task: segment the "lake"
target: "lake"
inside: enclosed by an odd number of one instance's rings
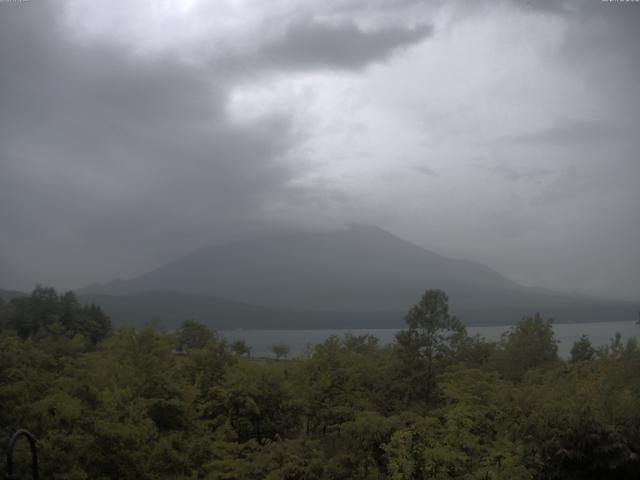
[[[304,354],[309,347],[323,342],[332,335],[337,335],[341,337],[346,333],[357,335],[371,334],[377,337],[382,345],[389,344],[395,340],[395,335],[400,329],[329,329],[325,330],[228,330],[219,332],[229,341],[240,339],[245,341],[252,349],[252,357],[273,357],[270,347],[276,344],[287,344],[290,348],[289,358]],[[623,342],[632,337],[640,338],[640,326],[633,321],[615,322],[554,324],[553,328],[556,338],[559,342],[559,352],[562,357],[568,358],[573,344],[581,335],[587,334],[595,348],[608,344],[618,331],[622,335]],[[478,334],[488,340],[498,340],[502,334],[510,328],[509,326],[476,326],[467,328],[468,333],[472,336]]]

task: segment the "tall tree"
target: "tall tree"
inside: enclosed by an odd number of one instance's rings
[[[251,356],[251,348],[244,340],[238,339],[231,343],[230,347],[232,352],[239,356],[247,355],[249,359]]]
[[[584,361],[589,361],[593,359],[595,355],[596,351],[592,344],[587,335],[582,335],[579,340],[575,341],[570,353],[571,355],[570,361],[573,363]]]
[[[551,364],[558,361],[558,343],[554,336],[552,326],[553,320],[544,318],[537,312],[533,317],[524,318],[510,331],[504,334],[501,341],[503,349],[503,354],[500,368],[507,377],[513,380],[518,380],[529,369]]]
[[[425,399],[432,394],[435,384],[436,369],[451,361],[455,355],[462,339],[466,337],[466,329],[462,323],[457,317],[450,315],[449,311],[447,294],[441,290],[426,290],[419,303],[415,305],[410,309],[405,318],[408,328],[399,332],[396,337],[401,358],[407,373],[411,379],[405,384],[415,391],[406,393],[416,395]]]
[[[215,339],[216,335],[208,326],[193,319],[190,319],[183,321],[177,333],[178,335],[178,341],[183,348],[203,348],[210,342]]]
[[[276,359],[276,361],[281,360],[279,359],[284,358],[286,359],[289,354],[290,350],[289,346],[285,344],[276,344],[271,347],[271,352],[275,355]]]

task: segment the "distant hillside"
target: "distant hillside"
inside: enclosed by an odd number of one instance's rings
[[[122,294],[149,291],[176,291],[209,295],[262,305],[311,308],[325,308],[374,302],[400,301],[404,305],[409,301],[414,301],[427,288],[441,288],[448,291],[481,292],[519,291],[523,288],[485,266],[466,261],[449,259],[405,241],[379,228],[356,226],[332,232],[284,235],[233,242],[200,249],[153,271],[128,281],[119,280],[105,285],[93,285],[77,292],[84,293]]]
[[[380,311],[373,315],[366,312],[334,312],[288,309],[257,306],[199,295],[176,292],[145,292],[139,294],[123,295],[87,294],[78,295],[79,301],[86,304],[93,303],[100,306],[110,317],[115,325],[139,326],[154,320],[169,328],[175,328],[185,319],[194,318],[216,329],[288,329],[321,328],[344,328],[346,324],[351,328],[382,328],[402,324],[402,317],[398,312]]]
[[[263,308],[265,329],[275,321],[274,315],[280,315],[291,328],[328,327],[336,323],[347,328],[358,326],[400,326],[405,313],[427,288],[441,288],[449,294],[453,311],[469,324],[505,324],[517,322],[523,316],[539,311],[562,322],[597,321],[635,319],[638,306],[630,302],[620,302],[561,295],[523,287],[485,266],[468,261],[450,259],[410,243],[376,227],[354,226],[346,229],[330,232],[280,235],[232,242],[202,248],[153,271],[130,280],[120,280],[103,285],[93,285],[77,291],[83,295],[134,295],[126,300],[106,297],[96,303],[109,302],[118,315],[129,316],[131,311],[141,313],[142,305],[158,296],[140,296],[144,293],[165,292],[164,308],[184,317],[221,318],[224,312],[239,327],[248,329],[261,324],[255,315],[257,310]],[[156,311],[150,303],[145,311]]]
[[[16,291],[0,289],[0,298],[5,301],[8,301],[14,298],[17,298],[21,297],[29,295],[28,294],[18,291]]]
[[[398,328],[404,325],[404,316],[411,305],[397,308],[326,310],[291,309],[257,306],[199,295],[176,292],[145,292],[140,294],[122,295],[88,294],[78,295],[82,303],[94,303],[102,307],[116,325],[139,326],[156,319],[169,328],[175,328],[183,319],[194,318],[216,329],[277,329]],[[469,325],[506,325],[515,323],[524,316],[539,311],[562,322],[589,322],[624,319],[632,321],[635,310],[633,305],[597,300],[577,300],[569,297],[543,298],[524,295],[517,295],[506,298],[493,295],[488,298],[476,299],[471,296],[451,297],[452,310]]]

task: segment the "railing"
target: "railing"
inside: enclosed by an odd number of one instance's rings
[[[36,440],[32,434],[26,430],[21,429],[14,433],[10,440],[7,453],[6,468],[6,480],[18,480],[18,477],[13,472],[13,452],[18,439],[22,436],[26,437],[30,445],[32,460],[32,478],[35,480],[39,480],[38,463]]]

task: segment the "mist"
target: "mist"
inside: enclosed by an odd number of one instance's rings
[[[141,275],[202,247],[263,232],[333,230],[352,223],[376,225],[402,238],[445,256],[483,263],[519,284],[601,297],[635,300],[640,299],[639,132],[639,9],[634,4],[568,1],[524,3],[507,1],[487,2],[362,2],[354,0],[329,2],[163,2],[142,1],[134,4],[82,1],[0,3],[0,287],[29,291],[37,282],[63,289]]]

